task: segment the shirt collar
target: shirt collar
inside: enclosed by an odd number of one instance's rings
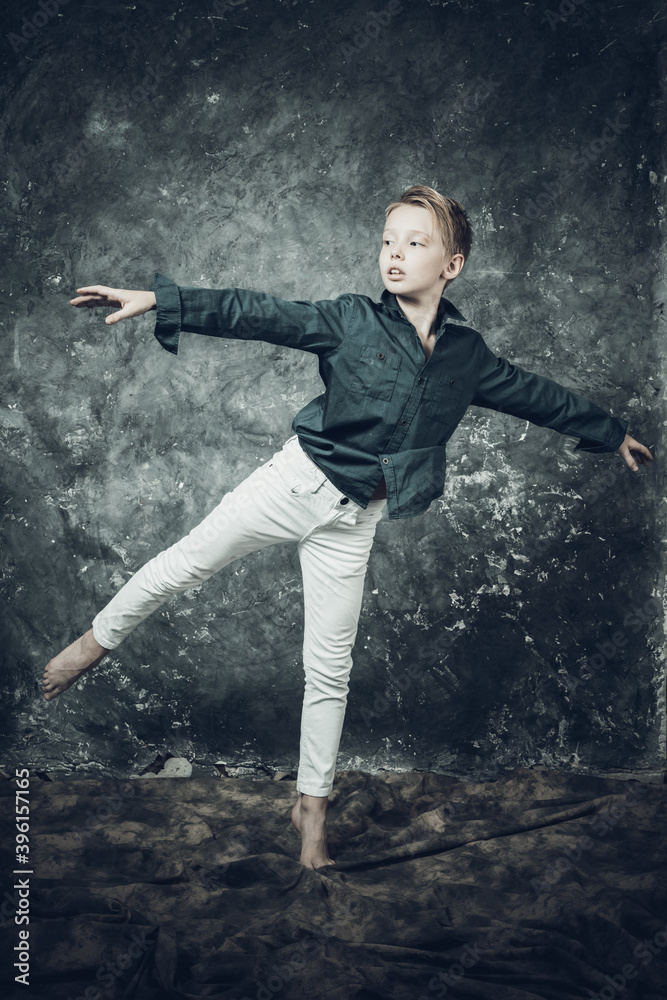
[[[459,311],[450,300],[442,296],[438,308],[436,319],[436,328],[439,328],[445,315],[456,321],[467,322],[466,318]],[[397,301],[396,294],[385,288],[382,293],[381,297],[381,301],[389,311],[399,317],[406,318]]]

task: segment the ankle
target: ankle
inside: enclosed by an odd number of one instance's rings
[[[88,632],[84,634],[83,639],[89,649],[97,656],[101,656],[107,654],[110,650],[100,645],[95,638],[92,627]]]

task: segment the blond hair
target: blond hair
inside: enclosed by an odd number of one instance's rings
[[[393,210],[403,204],[418,205],[427,209],[433,215],[436,230],[439,234],[443,245],[444,254],[449,257],[460,252],[466,260],[470,254],[473,238],[473,232],[464,209],[459,202],[440,194],[432,188],[424,185],[415,185],[405,190],[400,196],[399,200],[391,203],[385,211],[386,220]]]

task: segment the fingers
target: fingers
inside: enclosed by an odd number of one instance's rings
[[[628,443],[628,449],[634,459],[638,460],[643,466],[647,466],[649,462],[653,462],[653,456],[648,448],[639,442],[632,439]]]
[[[632,471],[638,471],[638,467],[631,453],[630,448],[631,444],[635,441],[627,434],[622,444],[618,447],[618,452]]]
[[[116,323],[120,320],[125,319],[129,314],[123,309],[104,318],[107,325],[112,325]]]
[[[121,298],[117,295],[102,296],[104,295],[82,295],[70,300],[70,304],[77,306],[88,306],[88,307],[121,303]]]
[[[77,307],[84,306],[89,307],[109,305],[119,302],[119,299],[109,299],[105,297],[89,296],[81,296],[71,300],[69,303]]]
[[[653,457],[648,449],[640,443],[631,439],[623,444],[619,449],[622,456],[632,471],[638,471],[638,467],[637,462],[639,462],[644,466],[648,465],[649,461],[653,461]]]
[[[113,295],[119,291],[119,289],[111,288],[107,286],[96,285],[94,286],[88,286],[76,289],[77,292],[82,293],[94,293],[100,295],[104,295],[108,296],[109,294]]]
[[[90,306],[106,305],[114,303],[121,303],[121,290],[112,288],[105,286],[97,285],[95,286],[88,286],[76,289],[79,295],[70,301],[70,304],[77,306],[85,305]]]
[[[82,287],[76,290],[81,294],[70,301],[72,305],[94,307],[101,306],[105,307],[121,305],[120,309],[106,317],[104,322],[108,325],[112,325],[120,321],[142,315],[153,307],[155,299],[154,293],[138,290],[116,289],[100,285]]]

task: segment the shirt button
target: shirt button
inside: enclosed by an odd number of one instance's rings
[[[340,501],[340,504],[343,505],[348,503],[349,501],[350,500],[346,497],[342,497]]]
[[[388,464],[388,460],[389,459],[385,458],[381,461],[383,461],[383,464]]]
[[[401,421],[401,425],[402,423],[403,425],[407,423],[407,420],[406,419],[402,419]]]
[[[455,383],[455,379],[451,379],[449,384],[452,385]]]
[[[383,353],[379,352],[378,351],[377,356],[380,359],[384,359],[385,355]]]
[[[423,382],[423,378],[422,377],[418,377],[417,382],[418,380],[418,384],[419,383]]]

